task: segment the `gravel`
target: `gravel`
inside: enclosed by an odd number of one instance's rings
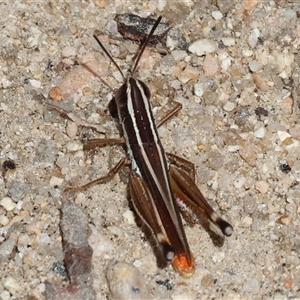
[[[95,0],[86,2],[1,2],[0,99],[0,164],[11,161],[17,166],[11,169],[3,166],[0,181],[0,299],[45,299],[46,295],[75,295],[79,299],[89,294],[91,299],[121,299],[122,292],[111,287],[126,278],[126,290],[151,299],[300,299],[300,240],[299,236],[300,216],[300,133],[299,114],[300,92],[300,5],[298,1],[279,0],[271,1],[236,0],[174,1],[119,1]],[[162,112],[161,107],[174,99],[183,105],[182,110],[158,130],[166,151],[179,155],[195,164],[197,184],[212,205],[234,228],[233,236],[223,239],[214,228],[208,229],[202,219],[194,226],[184,223],[187,237],[197,265],[194,276],[187,280],[175,273],[171,266],[160,269],[148,238],[134,220],[127,197],[128,175],[123,171],[105,184],[95,185],[83,191],[71,193],[68,197],[87,215],[89,243],[93,251],[88,286],[72,287],[71,293],[61,288],[69,279],[54,266],[63,266],[64,256],[60,226],[62,204],[65,200],[63,191],[67,185],[78,186],[105,175],[124,155],[124,149],[116,145],[83,151],[82,139],[120,137],[117,125],[105,111],[115,89],[121,85],[122,78],[94,40],[93,33],[99,29],[101,39],[125,74],[138,47],[136,43],[125,39],[116,31],[115,14],[134,12],[142,17],[162,15],[171,25],[165,43],[147,48],[140,62],[139,78],[146,82],[152,94],[151,102],[157,117]],[[114,260],[122,263],[133,275],[120,277],[117,267],[113,276],[107,276]]]

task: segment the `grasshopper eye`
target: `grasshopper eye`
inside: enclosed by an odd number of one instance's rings
[[[115,101],[116,107],[120,108],[125,106],[126,105],[128,101],[127,96],[127,91],[126,93],[127,87],[127,83],[124,83],[117,91],[114,98],[115,98]]]
[[[147,98],[149,100],[151,96],[151,93],[148,87],[143,81],[139,80],[138,81],[142,88],[145,94],[145,95]]]

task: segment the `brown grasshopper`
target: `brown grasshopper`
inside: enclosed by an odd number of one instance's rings
[[[127,158],[121,159],[117,165],[105,176],[80,187],[69,187],[68,190],[74,190],[83,189],[91,185],[113,177],[124,165],[129,157],[131,163],[130,186],[130,193],[134,209],[141,219],[148,227],[163,250],[165,259],[172,262],[174,269],[187,278],[193,275],[195,268],[194,258],[190,250],[178,210],[187,205],[192,211],[203,215],[219,227],[225,236],[230,236],[233,231],[232,226],[218,215],[208,203],[196,185],[193,177],[183,170],[182,165],[190,165],[193,170],[193,165],[189,162],[174,155],[165,153],[158,135],[157,128],[182,108],[180,104],[167,116],[156,125],[154,120],[149,101],[150,97],[150,90],[144,82],[136,78],[135,74],[140,58],[162,17],[158,17],[141,49],[132,70],[126,78],[122,71],[97,37],[94,36],[100,46],[122,75],[125,83],[115,92],[114,98],[110,103],[111,110],[117,109],[118,118],[123,130],[124,138],[116,139],[92,139],[87,141],[84,148],[89,149],[101,145],[125,143],[127,148]]]

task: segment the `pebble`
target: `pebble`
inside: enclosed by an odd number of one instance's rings
[[[71,46],[66,46],[62,51],[61,53],[63,57],[77,56],[76,55],[77,51],[75,47]]]
[[[256,45],[258,41],[258,39],[260,36],[260,30],[258,28],[254,28],[248,38],[248,43],[251,48],[254,48]]]
[[[76,123],[69,120],[68,120],[66,128],[66,132],[68,136],[72,139],[74,139],[76,136],[78,132],[78,127]]]
[[[53,189],[54,188],[58,186],[61,186],[64,181],[64,180],[65,179],[54,176],[52,176],[50,180],[50,185]]]
[[[237,104],[237,103],[232,101],[228,101],[224,104],[223,108],[225,111],[230,112],[234,110],[236,108]]]
[[[266,194],[269,188],[269,184],[265,181],[258,181],[255,183],[255,187],[260,193],[265,194]]]
[[[244,185],[246,181],[246,178],[244,177],[240,177],[234,181],[234,186],[238,189],[242,188]]]
[[[279,138],[281,142],[285,141],[286,139],[291,137],[291,136],[288,132],[284,131],[279,131],[281,130],[277,131],[278,138]]]
[[[218,63],[217,58],[210,54],[207,54],[205,57],[203,64],[203,70],[206,77],[211,78],[215,76],[218,73],[219,67]]]
[[[257,72],[261,70],[263,65],[259,62],[255,60],[253,60],[249,62],[249,67],[252,72]]]
[[[231,46],[235,45],[235,38],[231,37],[223,37],[222,40],[223,44],[228,47]]]
[[[242,225],[245,227],[250,227],[252,225],[253,221],[253,219],[251,217],[247,216],[246,216],[241,220]]]
[[[212,13],[212,17],[216,20],[221,20],[223,16],[223,14],[219,11],[213,11]]]
[[[6,278],[5,278],[3,282],[3,286],[13,295],[18,292],[20,291],[20,285],[18,281],[14,278],[10,276]]]
[[[57,101],[61,101],[62,99],[62,92],[60,88],[56,86],[55,86],[51,88],[49,92],[49,96],[52,100]]]
[[[70,152],[75,152],[83,149],[83,145],[75,142],[70,142],[66,145],[66,149]]]
[[[288,215],[282,215],[279,219],[278,217],[277,223],[279,223],[283,225],[289,225],[292,221],[292,217]]]
[[[146,280],[139,270],[131,264],[125,262],[119,261],[114,260],[109,264],[106,275],[110,290],[112,294],[112,298],[119,300],[126,300],[130,299],[134,300],[147,299],[151,299],[148,289],[146,285]]]
[[[5,197],[0,201],[0,205],[7,211],[11,211],[16,207],[16,203],[14,203],[10,197]]]
[[[246,293],[254,294],[258,294],[258,293],[260,289],[260,282],[255,278],[249,278],[244,284],[242,290]]]
[[[260,138],[261,139],[265,137],[266,133],[266,128],[263,126],[255,130],[254,135],[256,138]]]
[[[191,80],[197,80],[199,77],[199,71],[196,69],[190,67],[186,67],[179,75],[178,73],[178,79],[184,84],[190,81]]]
[[[0,262],[4,262],[8,261],[9,258],[11,254],[14,249],[16,242],[14,238],[10,238],[1,243],[0,246]]]
[[[29,82],[32,87],[36,89],[40,89],[41,87],[41,82],[37,80],[33,79],[30,79]]]
[[[214,41],[209,39],[199,39],[191,44],[188,49],[190,52],[195,54],[199,56],[202,56],[206,54],[214,52],[216,49],[216,45]]]
[[[171,54],[176,62],[183,60],[188,56],[187,52],[182,50],[173,50],[171,53]]]
[[[196,96],[200,97],[202,96],[204,92],[203,88],[203,84],[201,83],[196,83],[194,86],[194,92]]]
[[[122,215],[124,219],[127,223],[131,225],[136,224],[135,222],[135,218],[133,212],[129,209],[127,209]]]
[[[225,257],[225,252],[221,251],[220,252],[216,252],[212,257],[212,261],[215,263],[220,263]]]

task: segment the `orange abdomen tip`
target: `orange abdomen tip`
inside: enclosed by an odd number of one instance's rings
[[[194,258],[192,254],[190,256],[185,253],[181,253],[183,254],[176,255],[172,261],[173,268],[183,277],[185,278],[189,278],[194,274],[195,270],[195,262]]]

